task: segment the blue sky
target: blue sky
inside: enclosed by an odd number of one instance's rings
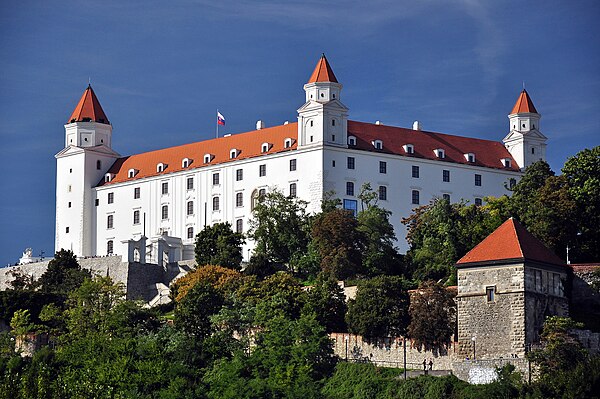
[[[91,77],[93,87],[113,126],[113,149],[126,155],[214,137],[216,107],[228,118],[223,134],[252,130],[258,118],[270,126],[297,118],[296,109],[304,102],[303,86],[323,51],[344,87],[341,100],[350,108],[350,119],[407,127],[419,119],[426,130],[499,140],[508,132],[508,115],[524,83],[542,117],[541,130],[548,138],[548,159],[553,169],[559,171],[567,157],[600,143],[600,1],[426,1],[404,0],[357,2],[329,1],[250,1],[246,0],[196,1],[73,1],[43,2],[3,0],[0,4],[0,137],[3,153],[0,212],[4,224],[0,242],[0,266],[15,262],[26,247],[52,255],[54,246],[55,154],[64,147],[64,125]]]

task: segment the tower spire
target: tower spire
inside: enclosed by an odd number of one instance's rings
[[[324,82],[330,82],[339,83],[324,53],[322,55],[315,68],[312,74],[307,83]]]
[[[94,92],[91,86],[90,79],[88,85],[73,112],[69,118],[67,123],[80,122],[96,122],[104,124],[110,124],[108,119],[101,106],[99,101]]]

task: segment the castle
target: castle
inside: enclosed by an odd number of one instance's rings
[[[237,232],[247,232],[253,209],[260,195],[275,189],[308,202],[308,212],[318,212],[325,193],[332,191],[342,202],[344,208],[356,211],[358,206],[357,196],[363,183],[369,182],[377,194],[380,206],[392,212],[390,220],[395,229],[400,250],[406,251],[405,228],[400,222],[417,206],[428,203],[433,197],[444,197],[456,202],[462,199],[481,205],[484,197],[508,194],[506,187],[519,179],[525,167],[545,157],[546,139],[540,132],[540,116],[527,92],[523,89],[509,116],[509,133],[499,142],[424,131],[417,121],[411,129],[348,120],[349,109],[342,103],[342,88],[324,54],[304,86],[305,102],[298,110],[298,121],[268,128],[260,120],[253,131],[122,157],[112,147],[112,126],[91,86],[87,88],[65,126],[65,148],[57,154],[56,213],[55,249],[70,249],[79,257],[120,255],[128,262],[164,264],[193,258],[194,236],[205,226],[228,221]],[[250,257],[253,244],[250,239],[243,250],[244,257]]]

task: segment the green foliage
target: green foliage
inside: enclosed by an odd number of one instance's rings
[[[242,246],[245,242],[243,235],[240,233],[233,232],[230,223],[227,222],[223,223],[216,223],[211,226],[207,226],[197,234],[195,242],[195,255],[196,263],[199,267],[206,265],[217,265],[228,268],[239,270],[242,259]]]
[[[348,302],[348,311],[346,317],[347,324],[350,332],[361,335],[367,339],[390,336],[395,337],[404,335],[408,326],[409,321],[408,306],[409,308],[408,283],[403,278],[394,276],[379,276],[371,279],[362,281],[358,286],[356,298]]]
[[[175,309],[175,322],[178,327],[188,334],[199,340],[204,339],[210,335],[213,330],[210,320],[210,316],[219,312],[224,302],[223,296],[211,285],[207,283],[201,283],[195,285],[179,303]]]
[[[600,145],[590,149],[585,149],[567,160],[562,171],[568,182],[570,193],[577,205],[577,226],[579,235],[574,238],[575,246],[574,259],[579,262],[592,262],[600,259],[600,219]]]
[[[253,210],[253,219],[251,220],[249,236],[256,242],[254,253],[264,255],[268,262],[287,267],[294,256],[300,256],[306,249],[309,242],[310,221],[305,211],[307,203],[296,198],[287,197],[279,191],[274,190],[259,198],[259,202]]]
[[[73,252],[69,250],[62,249],[56,253],[55,256],[49,263],[47,269],[39,279],[38,283],[42,292],[47,293],[55,294],[65,299],[69,293],[79,287],[85,279],[91,277],[89,271],[81,269]]]
[[[36,329],[36,325],[31,322],[31,318],[30,313],[28,309],[22,309],[16,311],[13,316],[11,320],[10,325],[12,332],[15,336],[23,336],[28,333],[32,332]]]
[[[327,332],[342,332],[346,331],[346,324],[344,319],[347,309],[344,292],[336,280],[324,274],[320,274],[317,278],[313,286],[308,290],[306,303],[303,310],[304,313],[313,313],[321,325],[324,326]]]
[[[438,283],[432,281],[428,281],[419,285],[419,288],[412,293],[410,300],[409,313],[411,321],[408,327],[408,335],[413,341],[413,345],[419,350],[423,349],[440,351],[447,348],[450,343],[456,324],[456,305],[454,298],[456,294],[455,290],[450,290]]]

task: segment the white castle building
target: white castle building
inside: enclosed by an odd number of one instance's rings
[[[348,120],[348,108],[341,102],[342,88],[323,54],[304,88],[306,101],[298,110],[298,122],[266,128],[260,121],[254,131],[123,157],[112,149],[112,127],[93,90],[89,85],[65,126],[65,148],[57,154],[56,219],[56,249],[71,249],[78,256],[122,255],[124,261],[159,263],[193,258],[194,237],[204,226],[227,221],[238,231],[247,232],[253,208],[261,194],[277,188],[285,194],[308,201],[308,212],[318,212],[325,192],[333,191],[347,209],[357,210],[357,197],[362,183],[369,182],[379,195],[379,205],[391,211],[400,249],[406,251],[405,228],[400,221],[416,207],[427,203],[434,197],[445,197],[454,202],[463,199],[480,205],[485,195],[499,196],[508,193],[506,185],[519,179],[525,166],[545,157],[546,138],[540,132],[540,116],[526,91],[522,91],[509,117],[509,133],[501,142],[423,131],[417,121],[411,129]],[[253,245],[250,241],[243,252],[247,258]]]

